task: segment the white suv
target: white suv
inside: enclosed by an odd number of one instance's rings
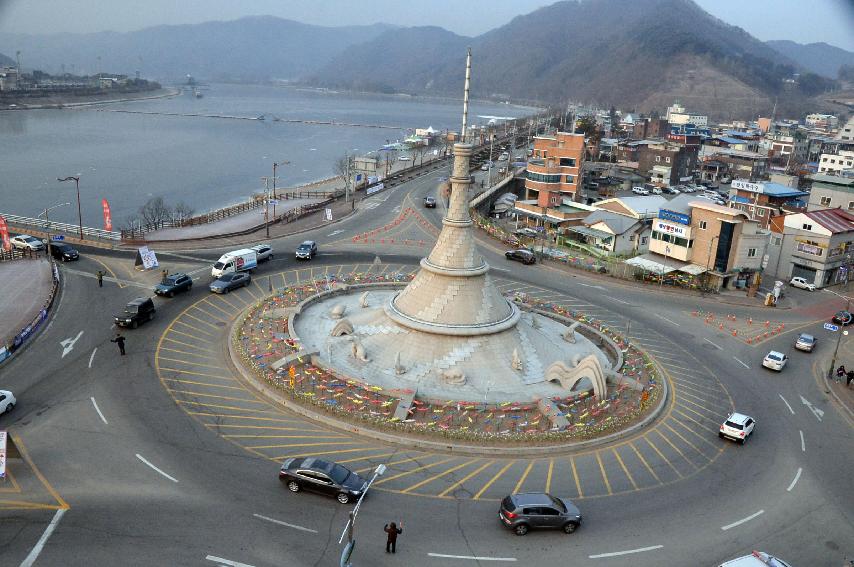
[[[634,193],[638,195],[646,196],[650,194],[648,190],[646,188],[637,186],[632,188],[632,193]]]
[[[719,434],[719,438],[730,438],[744,444],[745,440],[751,435],[755,427],[755,423],[754,419],[746,415],[738,413],[731,413],[720,427]]]
[[[815,291],[816,287],[814,283],[808,282],[805,278],[801,277],[793,277],[790,283],[791,286],[811,291]]]
[[[718,567],[792,567],[788,563],[778,558],[766,553],[758,551],[754,551],[751,555],[741,557],[724,562]]]

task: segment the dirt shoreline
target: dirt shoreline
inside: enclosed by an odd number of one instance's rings
[[[144,91],[137,93],[120,93],[122,98],[103,98],[99,95],[95,96],[73,97],[47,97],[40,99],[39,104],[14,103],[18,106],[1,108],[0,111],[12,111],[42,109],[55,109],[81,107],[97,105],[175,97],[181,94],[181,90],[174,88],[162,88],[155,91]]]

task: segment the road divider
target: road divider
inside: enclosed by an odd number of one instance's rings
[[[805,452],[805,442],[803,432],[802,430],[799,430],[800,435],[801,447],[802,452]]]
[[[784,403],[789,410],[792,415],[796,414],[795,413],[793,409],[787,401],[782,395],[783,394],[778,394],[780,398]]]
[[[90,358],[88,364],[88,368],[92,368],[93,361],[96,353],[97,351],[97,347],[95,347],[95,348],[90,356]]]
[[[750,367],[745,363],[739,359],[737,357],[733,356],[733,359],[746,368],[746,369],[750,369]]]
[[[53,518],[36,544],[21,564],[20,567],[30,567],[34,564],[41,552],[44,546],[57,526],[67,509],[58,509]]]

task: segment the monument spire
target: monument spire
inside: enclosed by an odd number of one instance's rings
[[[460,138],[460,142],[464,143],[466,139],[466,135],[468,123],[468,111],[470,91],[471,67],[471,49],[469,46],[467,54],[464,91],[463,108],[463,113],[462,126]]]

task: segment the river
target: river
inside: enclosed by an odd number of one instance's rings
[[[0,213],[34,217],[46,207],[68,202],[50,213],[51,220],[77,223],[74,182],[59,183],[56,178],[80,174],[81,203],[84,226],[102,227],[101,198],[109,199],[115,227],[119,227],[152,196],[163,196],[170,205],[182,200],[199,212],[238,202],[263,189],[262,176],[272,176],[272,162],[290,161],[277,169],[278,186],[293,186],[332,176],[334,161],[346,152],[362,154],[407,136],[406,128],[426,128],[459,130],[462,111],[460,102],[378,95],[352,95],[266,86],[213,84],[203,90],[203,99],[186,92],[178,97],[57,110],[0,111]],[[486,123],[480,116],[521,116],[532,113],[533,109],[474,101],[470,106],[470,123]],[[385,129],[278,122],[273,118],[390,125],[401,129]],[[115,110],[223,115],[252,118],[265,115],[264,121],[111,112]]]

